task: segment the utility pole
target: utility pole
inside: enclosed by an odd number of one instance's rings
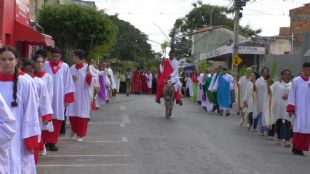
[[[233,52],[232,57],[238,56],[239,42],[239,27],[240,19],[242,16],[241,10],[243,10],[242,6],[243,7],[246,6],[246,2],[250,0],[234,0],[234,14],[235,12],[234,19],[234,31],[233,48]],[[232,69],[236,72],[238,72],[238,66],[234,66],[232,62],[231,69]]]

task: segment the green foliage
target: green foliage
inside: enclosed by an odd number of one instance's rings
[[[232,13],[233,9],[225,7],[219,6],[215,6],[207,4],[203,4],[200,0],[198,3],[194,3],[193,6],[194,8],[184,17],[176,20],[174,26],[169,35],[171,38],[171,46],[178,50],[177,55],[179,57],[189,57],[191,54],[191,34],[193,31],[206,26],[213,26],[222,25],[226,26],[230,28],[234,28],[234,23],[233,19],[227,17],[227,15]],[[254,36],[261,32],[261,30],[252,30],[249,25],[244,27],[240,26],[240,32],[249,36]]]
[[[66,4],[62,5],[49,5],[43,6],[39,13],[38,21],[40,25],[44,28],[46,33],[52,35],[58,47],[62,49],[65,53],[64,55],[68,57],[71,50],[77,48],[83,49],[88,52],[94,48],[93,52],[90,54],[93,56],[100,56],[108,54],[110,52],[110,48],[113,44],[115,40],[115,36],[117,28],[103,11],[100,11],[95,8],[91,7],[84,6],[71,4]]]
[[[270,79],[274,81],[274,82],[279,80],[280,70],[279,64],[275,61],[274,60],[272,67],[271,73],[270,76],[271,78]]]
[[[117,15],[114,15],[109,17],[118,28],[117,34],[116,37],[116,42],[112,48],[112,51],[110,57],[115,58],[119,60],[128,61],[128,60],[133,61],[138,61],[141,65],[143,61],[145,59],[147,59],[154,58],[154,54],[151,49],[151,44],[147,43],[148,37],[138,29],[134,27],[134,26],[127,22],[119,19]]]
[[[212,65],[211,63],[206,60],[201,61],[199,62],[197,68],[198,66],[198,72],[201,73],[202,73],[209,69]]]
[[[246,73],[246,67],[245,66],[241,66],[243,67],[239,68],[239,70],[238,74],[240,77],[245,75]]]

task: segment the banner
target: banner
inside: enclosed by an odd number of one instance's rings
[[[30,4],[29,0],[16,0],[16,12],[15,21],[16,21],[24,25],[29,26],[29,8]]]

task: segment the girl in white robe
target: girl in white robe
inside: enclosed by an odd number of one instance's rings
[[[41,79],[45,84],[45,85],[47,88],[47,93],[49,96],[50,103],[52,102],[53,94],[53,77],[49,74],[44,71],[43,72],[44,60],[43,56],[37,55],[33,57],[33,59],[35,62],[35,75],[36,77]],[[42,132],[42,137],[41,135],[42,140],[41,147],[42,152],[41,153],[43,156],[47,154],[46,149],[45,147],[47,135],[45,134],[48,132],[53,132],[54,130],[53,124],[51,121],[46,124],[42,124],[41,126]],[[51,107],[50,109],[52,109]],[[51,116],[52,118],[52,115]]]
[[[1,94],[0,95],[0,116],[1,114],[0,121],[0,169],[0,173],[3,174],[9,174],[10,172],[10,166],[9,159],[10,161],[9,154],[9,150],[10,144],[15,134],[16,128],[16,120],[13,114],[10,109],[7,105]]]
[[[10,174],[36,174],[35,167],[35,163],[34,158],[33,151],[38,145],[38,137],[41,134],[39,121],[37,112],[34,112],[37,107],[35,91],[31,83],[27,78],[23,76],[19,76],[18,70],[16,66],[18,60],[17,53],[15,49],[8,46],[0,49],[0,66],[2,67],[2,71],[0,74],[0,94],[3,96],[4,100],[9,107],[13,114],[16,120],[16,133],[9,147],[9,156],[10,160],[6,161],[6,166],[8,165],[10,168]],[[10,62],[11,66],[7,66],[7,63],[3,62]]]

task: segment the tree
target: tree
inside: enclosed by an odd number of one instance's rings
[[[113,15],[109,17],[118,28],[117,34],[116,37],[116,42],[112,48],[111,57],[119,60],[132,61],[136,61],[140,63],[141,64],[143,64],[144,60],[147,59],[154,58],[154,54],[151,49],[151,45],[147,42],[148,38],[146,34],[143,33],[128,22],[119,19],[117,15]]]
[[[234,27],[234,20],[226,16],[232,13],[233,9],[225,7],[209,5],[208,4],[204,4],[200,1],[196,2],[198,3],[193,3],[193,9],[184,17],[176,20],[174,26],[169,35],[171,38],[171,47],[177,50],[178,57],[191,57],[191,33],[195,30],[209,25],[210,26],[223,25],[232,28]],[[240,32],[249,36],[254,36],[261,32],[261,30],[252,30],[248,24],[246,27],[240,27]]]
[[[39,17],[38,20],[40,25],[45,29],[45,33],[49,34],[53,37],[55,41],[57,46],[62,49],[66,56],[68,57],[69,53],[72,49],[79,48],[91,53],[92,56],[101,57],[109,53],[115,40],[115,37],[117,28],[108,17],[102,10],[97,10],[96,8],[72,4],[65,4],[63,5],[49,5],[43,6],[39,13]]]

